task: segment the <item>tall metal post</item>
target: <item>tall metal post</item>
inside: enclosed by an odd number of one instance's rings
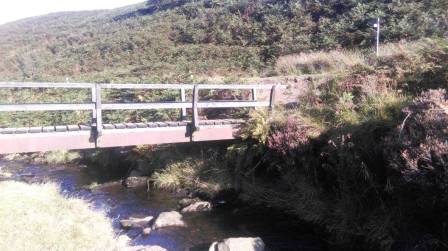
[[[376,54],[377,58],[379,55],[380,39],[380,19],[378,16],[377,20],[377,24],[376,22],[375,27],[377,28],[376,39]]]

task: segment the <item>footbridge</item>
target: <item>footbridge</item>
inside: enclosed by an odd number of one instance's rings
[[[91,97],[88,102],[80,103],[39,103],[3,104],[0,100],[0,112],[70,111],[91,111],[91,121],[72,125],[61,125],[22,127],[18,128],[0,128],[0,154],[82,149],[118,147],[153,144],[181,143],[207,141],[229,140],[237,138],[238,127],[245,121],[241,119],[202,119],[199,115],[199,109],[268,107],[274,109],[276,92],[283,87],[279,85],[220,85],[158,84],[106,84],[84,83],[8,83],[0,82],[0,90],[9,89],[13,94],[15,90],[30,89],[59,89],[63,90],[76,89],[87,89]],[[156,109],[178,109],[181,117],[175,121],[126,123],[103,123],[103,111],[132,110],[153,110]],[[177,101],[137,103],[122,102],[118,103],[111,103],[103,102],[102,93],[106,90],[114,90],[120,92],[126,90],[170,90],[178,93]],[[238,100],[204,100],[200,95],[200,91],[207,91],[226,90],[250,92],[247,98]],[[189,95],[187,102],[187,91]]]

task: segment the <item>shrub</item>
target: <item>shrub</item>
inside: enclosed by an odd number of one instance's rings
[[[269,114],[267,110],[258,109],[260,110],[254,110],[249,113],[249,118],[245,124],[240,131],[240,135],[242,139],[247,140],[249,139],[259,143],[265,144],[269,133]]]
[[[309,142],[309,135],[310,127],[301,125],[299,123],[296,119],[292,117],[288,117],[287,120],[279,125],[275,125],[272,133],[268,136],[267,141],[267,148],[282,155],[287,155],[291,151],[296,150],[296,148]]]

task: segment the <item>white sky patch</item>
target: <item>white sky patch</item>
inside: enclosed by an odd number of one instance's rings
[[[29,17],[38,16],[56,12],[67,11],[96,10],[99,9],[111,9],[128,5],[144,2],[144,0],[0,0],[0,24],[1,24]]]

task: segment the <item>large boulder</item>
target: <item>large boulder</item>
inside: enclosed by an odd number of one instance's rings
[[[200,201],[198,202],[196,202],[186,207],[181,210],[181,213],[185,213],[200,212],[205,212],[210,211],[212,210],[212,206],[210,202]]]
[[[210,246],[209,251],[264,251],[265,249],[265,245],[261,238],[257,237],[258,238],[232,238],[226,239],[220,242],[215,242]]]
[[[123,220],[120,221],[121,227],[126,229],[135,228],[143,228],[147,227],[150,222],[151,221],[152,221],[154,217],[152,216],[148,216],[143,218],[130,217],[129,219]]]
[[[153,229],[157,229],[167,227],[185,227],[186,225],[184,222],[180,213],[175,211],[170,211],[172,212],[164,212],[159,215],[155,222],[153,226]]]

